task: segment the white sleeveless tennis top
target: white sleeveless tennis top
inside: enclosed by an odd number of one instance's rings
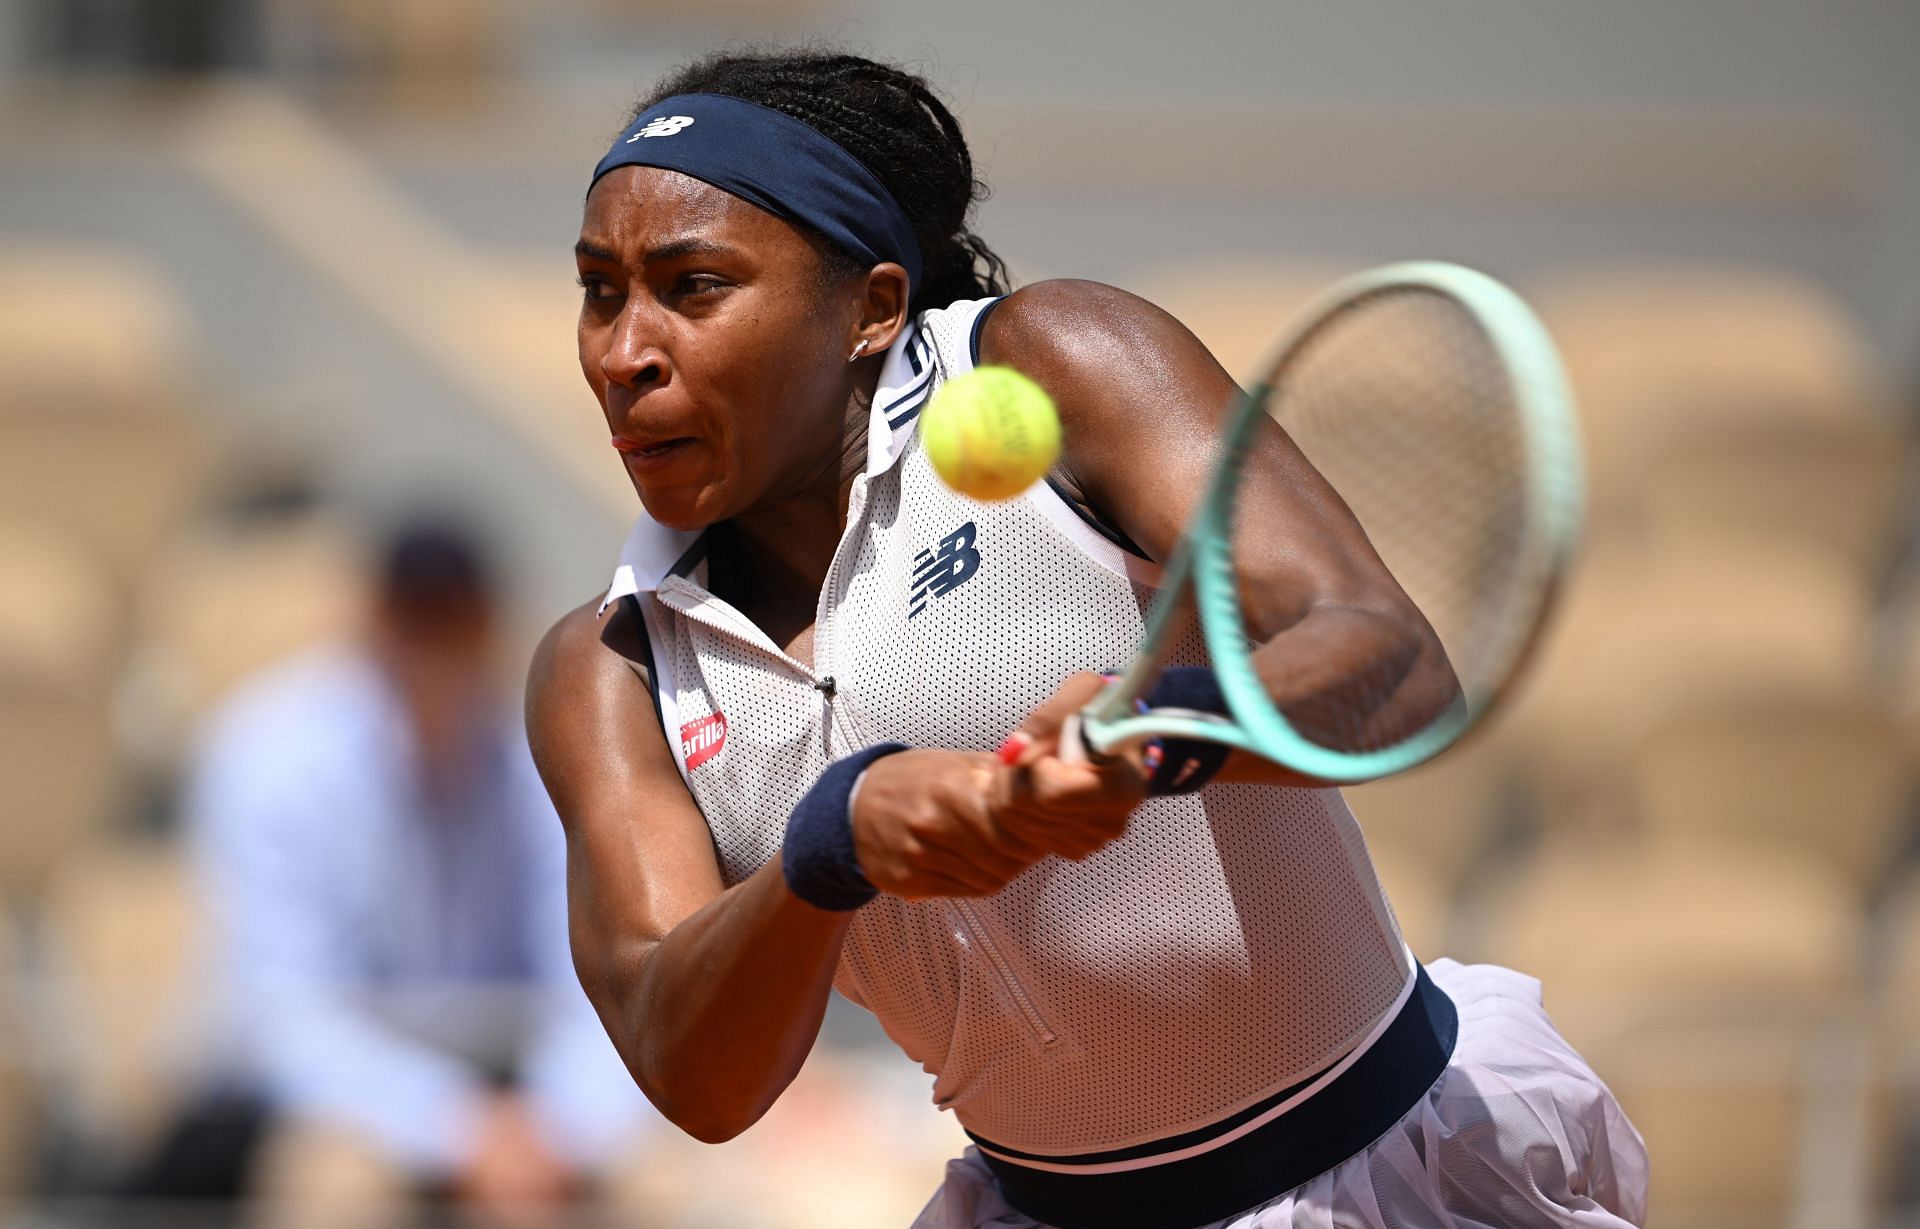
[[[1416,968],[1381,892],[1357,825],[1338,792],[1217,783],[1196,795],[1152,800],[1138,809],[1125,836],[1080,864],[1049,856],[990,899],[910,902],[882,895],[856,915],[834,985],[875,1014],[893,1039],[935,1077],[933,1094],[985,1148],[1014,1150],[1033,1161],[1132,1148],[1153,1165],[1151,1144],[1178,1136],[1183,1153],[1208,1147],[1208,1128],[1245,1130],[1246,1111],[1290,1087],[1316,1088],[1360,1055],[1412,993]],[[853,482],[847,527],[819,598],[812,665],[788,657],[746,618],[708,592],[700,542],[642,518],[626,545],[607,603],[636,594],[651,639],[657,700],[685,780],[710,828],[727,883],[742,881],[779,852],[789,811],[832,760],[878,741],[990,751],[1071,672],[1123,667],[1138,642],[1157,570],[1090,527],[1046,482],[1003,504],[973,502],[942,485],[919,447],[914,421],[934,388],[973,367],[987,299],[923,313],[888,354],[874,403],[867,470]],[[1177,662],[1205,661],[1197,631],[1181,642]]]

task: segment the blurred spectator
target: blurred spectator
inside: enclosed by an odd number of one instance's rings
[[[406,1221],[420,1196],[451,1198],[491,1225],[549,1225],[631,1149],[649,1113],[574,979],[566,937],[563,839],[518,727],[495,692],[496,610],[487,567],[475,542],[452,523],[420,520],[394,534],[381,558],[367,630],[359,641],[313,651],[242,685],[206,728],[188,803],[231,1049],[226,1081],[239,1090],[208,1103],[199,1138],[220,1140],[224,1122],[226,1144],[193,1146],[193,1131],[176,1132],[161,1181],[188,1195],[192,1168],[232,1154],[233,1124],[254,1122],[250,1182],[273,1229],[311,1224],[373,1226]]]

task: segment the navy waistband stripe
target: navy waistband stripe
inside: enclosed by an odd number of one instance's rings
[[[1056,1156],[1020,1151],[988,1140],[970,1131],[965,1133],[977,1143],[992,1149],[1002,1157],[1061,1165],[1097,1165],[1177,1152],[1228,1133],[1296,1095],[1346,1059],[1344,1055],[1322,1070],[1280,1090],[1228,1118],[1183,1134],[1154,1140],[1143,1144],[1103,1152]]]
[[[1064,1157],[1019,1153],[975,1136],[1009,1203],[1027,1216],[1062,1229],[1191,1229],[1248,1209],[1279,1196],[1356,1155],[1383,1134],[1425,1095],[1444,1071],[1457,1039],[1457,1013],[1451,1000],[1420,967],[1412,994],[1374,1044],[1310,1098],[1236,1139],[1183,1159],[1111,1172],[1085,1174],[1038,1169],[1004,1158],[1017,1155],[1052,1165],[1097,1164],[1175,1152],[1229,1132],[1298,1093],[1317,1076],[1264,1098],[1261,1103],[1207,1128],[1134,1148]]]

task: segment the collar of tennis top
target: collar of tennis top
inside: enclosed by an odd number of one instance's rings
[[[914,433],[917,417],[932,388],[935,364],[932,348],[917,320],[910,323],[886,354],[871,407],[866,472],[869,479],[890,469]],[[643,510],[625,542],[612,583],[598,610],[602,613],[622,597],[656,590],[701,534],[697,531],[676,530],[653,521]]]

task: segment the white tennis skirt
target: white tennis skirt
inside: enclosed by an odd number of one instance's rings
[[[1539,981],[1506,968],[1439,960],[1427,967],[1432,980],[1451,997],[1458,1011],[1459,1034],[1449,1065],[1424,1098],[1382,1137],[1340,1165],[1271,1200],[1206,1227],[1214,1229],[1524,1229],[1534,1226],[1601,1227],[1640,1226],[1645,1218],[1648,1162],[1644,1143],[1602,1081],[1555,1031],[1542,1006]],[[947,1166],[944,1181],[912,1229],[1035,1229],[1038,1223],[1009,1206],[977,1152],[971,1148]]]

